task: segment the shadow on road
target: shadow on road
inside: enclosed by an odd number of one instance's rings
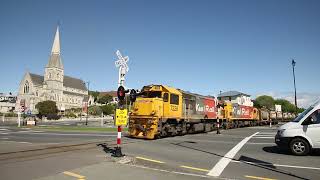
[[[96,145],[99,147],[102,147],[104,152],[108,154],[110,153],[112,157],[113,156],[115,155],[115,149],[112,147],[108,147],[108,144],[106,143],[101,143]]]
[[[269,146],[261,148],[263,149],[263,151],[270,153],[279,154],[291,156],[295,156],[290,152],[290,150],[283,148],[281,148],[277,146]],[[309,155],[312,156],[320,156],[320,149],[315,149],[317,150],[313,150]]]
[[[276,167],[271,163],[259,160],[254,158],[243,156],[242,156],[238,159],[231,158],[231,160],[238,161],[245,164],[256,167],[272,171],[277,173],[287,175],[296,178],[304,180],[308,180],[307,178],[301,177],[290,172],[282,170],[276,169]],[[205,153],[220,157],[224,157],[224,155],[221,155],[216,153],[210,152],[200,149],[194,147],[190,147],[182,144],[184,143],[193,144],[188,141],[181,141],[183,142],[175,143],[170,143],[172,144],[181,147],[190,149],[204,153]]]

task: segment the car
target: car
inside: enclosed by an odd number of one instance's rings
[[[287,123],[283,125],[278,128],[277,133],[275,137],[275,142],[279,147],[283,147],[291,150],[294,155],[300,155],[300,156],[309,154],[313,149],[320,149],[320,100],[315,103],[308,108],[292,121]]]

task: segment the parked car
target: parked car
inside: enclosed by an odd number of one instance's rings
[[[293,154],[298,155],[306,155],[313,149],[320,148],[320,101],[319,101],[308,108],[292,121],[285,124],[279,127],[277,133],[275,137],[275,143],[280,147],[284,147],[290,149]]]

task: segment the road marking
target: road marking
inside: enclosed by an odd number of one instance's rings
[[[31,144],[33,143],[27,142],[16,142],[18,143]]]
[[[204,175],[190,173],[186,173],[182,172],[172,171],[160,169],[147,167],[138,165],[131,165],[125,164],[132,167],[134,167],[146,169],[157,171],[168,173],[177,174],[189,176],[199,177],[208,178],[208,176]],[[221,179],[225,179],[223,178],[218,178]]]
[[[213,167],[207,175],[216,177],[220,176],[220,175],[228,164],[229,164],[232,159],[243,146],[246,142],[248,142],[251,138],[259,133],[258,131],[250,136],[245,138],[229,151],[225,156],[221,158],[217,164]]]
[[[250,176],[246,175],[245,177],[253,179],[264,180],[277,180],[275,179],[267,178],[254,176]]]
[[[194,170],[206,172],[210,172],[209,171],[208,169],[197,168],[189,166],[180,166],[180,167]]]
[[[244,161],[232,160],[232,162],[243,163],[256,165],[260,165],[264,166],[262,165],[272,166],[285,167],[290,168],[305,169],[320,170],[320,167],[316,167],[300,166],[286,165],[280,164],[264,163],[256,163],[248,161]]]
[[[10,133],[8,133],[0,133],[2,135],[6,135]]]
[[[0,129],[0,131],[10,131],[7,129]]]
[[[0,138],[3,140],[10,139],[8,138]]]
[[[161,161],[145,158],[143,157],[135,157],[138,159],[149,161],[157,163],[162,163],[160,164],[166,163]]]
[[[63,173],[70,176],[75,177],[79,179],[83,179],[86,177],[72,172],[66,171],[63,172]]]

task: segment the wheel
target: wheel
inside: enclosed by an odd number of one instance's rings
[[[301,138],[294,138],[290,143],[290,148],[293,154],[296,155],[300,156],[307,155],[309,153],[310,149],[310,147],[307,141]]]

